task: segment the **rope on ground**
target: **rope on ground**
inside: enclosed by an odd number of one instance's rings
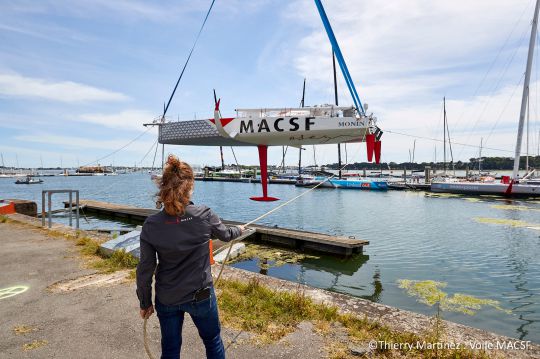
[[[144,345],[146,353],[149,358],[150,359],[155,359],[150,350],[148,342],[147,327],[147,323],[148,319],[146,317],[144,320],[143,329]]]

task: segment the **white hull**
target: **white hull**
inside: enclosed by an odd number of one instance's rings
[[[356,115],[352,108],[338,107],[329,106],[278,110],[273,109],[237,110],[239,116],[232,118],[220,118],[217,111],[214,119],[173,122],[167,122],[160,126],[159,142],[165,144],[211,146],[253,146],[257,145],[276,146],[295,146],[355,142],[364,142],[369,130],[375,131],[375,119],[364,115]]]
[[[452,193],[459,194],[482,195],[494,195],[507,196],[506,192],[507,192],[509,185],[501,183],[483,183],[461,182],[433,182],[431,185],[431,191],[438,193]],[[533,197],[540,197],[540,185],[520,184],[514,184],[509,195],[510,196]]]

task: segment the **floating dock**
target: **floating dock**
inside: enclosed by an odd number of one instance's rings
[[[363,246],[368,245],[369,241],[353,238],[355,237],[336,236],[306,231],[258,225],[251,225],[257,230],[249,239],[254,241],[272,243],[291,248],[331,254],[347,256],[363,252]],[[155,209],[143,208],[91,200],[80,200],[80,205],[85,213],[92,213],[142,222],[149,216],[160,210]],[[222,221],[228,225],[238,225],[242,223],[226,220]],[[214,246],[214,250],[224,244],[218,242]],[[64,202],[67,207],[69,202]]]
[[[253,178],[248,178],[226,177],[195,177],[196,181],[219,182],[224,182],[247,183],[262,183],[260,178],[255,179]],[[285,184],[294,185],[296,182],[296,180],[288,179],[276,179],[270,178],[268,181],[269,184]]]

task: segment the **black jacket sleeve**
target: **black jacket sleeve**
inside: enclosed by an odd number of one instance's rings
[[[236,226],[232,226],[228,227],[224,225],[218,215],[210,209],[208,209],[208,215],[206,219],[209,223],[211,228],[212,236],[224,242],[228,242],[240,236],[241,234],[241,229]]]
[[[137,284],[137,295],[139,299],[141,309],[145,309],[149,307],[153,304],[152,299],[152,280],[156,266],[156,250],[150,243],[145,240],[145,230],[143,226],[140,238],[140,260],[137,266],[136,272]]]

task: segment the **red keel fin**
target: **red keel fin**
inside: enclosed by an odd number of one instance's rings
[[[381,153],[381,148],[382,142],[380,141],[376,141],[374,144],[374,145],[375,163],[378,164],[380,163]]]
[[[263,193],[263,197],[252,197],[249,199],[256,201],[261,201],[265,202],[270,201],[276,201],[280,199],[268,196],[267,184],[268,184],[267,158],[267,147],[269,146],[263,145],[258,145],[259,158],[261,171],[261,181]]]
[[[368,134],[365,136],[367,151],[367,156],[368,162],[372,162],[375,145],[375,135],[373,134]]]

